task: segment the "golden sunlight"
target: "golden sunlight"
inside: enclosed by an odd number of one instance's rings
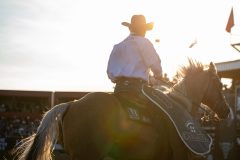
[[[34,0],[30,2],[13,2],[8,6],[8,10],[14,11],[11,16],[7,13],[1,15],[11,20],[6,21],[2,27],[2,39],[1,43],[3,51],[0,56],[1,61],[0,73],[4,78],[0,84],[5,84],[0,88],[4,89],[15,88],[28,88],[40,90],[49,89],[50,85],[57,90],[112,90],[112,84],[109,80],[106,74],[106,68],[109,55],[114,45],[125,38],[129,33],[127,29],[122,27],[121,22],[126,21],[130,21],[132,14],[144,14],[148,22],[154,22],[154,29],[146,35],[153,43],[162,60],[163,71],[171,77],[174,75],[179,65],[185,64],[188,57],[194,58],[205,63],[226,61],[239,58],[239,54],[229,45],[231,39],[224,29],[232,6],[231,2],[215,0],[210,1],[206,0],[198,1],[187,0],[181,1],[174,0],[166,1],[145,0],[133,1],[124,0],[116,2],[114,1],[98,1],[94,0],[84,1],[73,1],[59,0],[57,4],[55,1],[42,1]],[[72,76],[74,80],[69,84],[68,78],[63,78],[66,74]],[[25,80],[30,78],[32,85]],[[5,70],[5,68],[12,68],[12,70]],[[33,9],[38,8],[42,10]]]

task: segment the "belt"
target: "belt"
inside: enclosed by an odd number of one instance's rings
[[[140,78],[134,78],[124,77],[120,77],[116,79],[116,83],[139,83],[143,84],[147,83],[147,81]]]
[[[140,78],[134,78],[122,77],[118,77],[116,81],[116,85],[114,89],[114,93],[119,93],[124,92],[133,93],[139,95],[141,95],[142,86],[148,82]]]

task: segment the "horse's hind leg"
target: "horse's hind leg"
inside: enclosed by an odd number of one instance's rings
[[[107,156],[108,157],[105,157],[101,160],[116,160],[114,158]]]
[[[107,155],[108,151],[111,146],[113,141],[110,135],[109,137],[110,130],[112,126],[116,126],[111,118],[113,117],[115,118],[117,114],[117,109],[113,110],[116,104],[111,101],[106,101],[103,96],[103,102],[101,103],[96,99],[95,94],[92,94],[78,101],[77,101],[72,104],[64,118],[63,123],[63,141],[64,147],[67,153],[71,156],[73,160],[77,159],[77,160],[81,159],[90,160],[99,160],[106,155]],[[109,104],[111,102],[114,104]]]
[[[71,160],[70,156],[68,154],[57,151],[53,151],[53,160]]]

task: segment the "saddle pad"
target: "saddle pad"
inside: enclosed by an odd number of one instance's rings
[[[141,106],[144,104],[137,104],[137,102],[133,102],[129,99],[125,98],[122,98],[118,97],[119,100],[121,104],[122,109],[123,108],[127,115],[130,120],[132,120],[147,124],[151,124],[152,122],[150,114],[148,113],[146,109]]]
[[[177,103],[172,99],[162,92],[160,91],[144,85],[142,89],[143,94],[163,111],[171,121],[173,124],[178,134],[185,145],[194,153],[202,156],[210,152],[212,143],[212,139],[201,127],[199,123],[195,120],[193,118],[188,111],[181,106],[181,104]]]

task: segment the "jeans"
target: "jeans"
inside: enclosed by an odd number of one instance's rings
[[[147,82],[139,79],[122,79],[118,81],[117,82],[114,91],[114,93],[117,97],[121,99],[122,98],[126,100],[128,100],[132,102],[136,102],[138,104],[143,107],[147,107],[145,106],[148,105],[149,101],[145,96],[144,94],[143,96],[142,89],[143,85],[147,85]]]

